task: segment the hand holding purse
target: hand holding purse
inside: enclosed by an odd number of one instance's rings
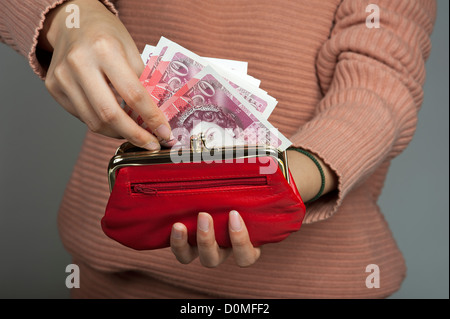
[[[205,147],[203,136],[192,138],[191,146],[189,150],[173,148],[153,152],[138,148],[129,143],[124,143],[112,158],[109,165],[108,172],[111,194],[101,224],[104,233],[111,238],[128,247],[139,250],[159,249],[169,246],[172,225],[177,222],[183,223],[188,229],[188,240],[191,245],[196,245],[197,216],[199,212],[207,212],[213,216],[216,241],[220,247],[231,247],[228,231],[228,215],[231,210],[237,210],[245,222],[252,244],[256,247],[267,243],[278,242],[300,229],[305,213],[305,207],[288,167],[286,152],[280,152],[274,148],[263,146],[237,146],[212,149]]]

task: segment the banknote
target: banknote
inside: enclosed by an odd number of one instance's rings
[[[283,151],[290,145],[290,141],[281,134],[267,120],[278,102],[259,87],[260,81],[246,74],[247,70],[247,63],[238,61],[201,57],[162,36],[156,47],[147,45],[142,53],[141,57],[146,66],[140,78],[141,82],[168,119],[173,130],[183,130],[181,137],[187,143],[191,135],[200,132],[204,132],[210,146],[247,144],[254,145],[270,145]],[[122,106],[126,113],[140,125],[151,132],[138,114],[123,102]],[[202,121],[196,117],[201,116]],[[211,115],[215,120],[209,119]],[[196,126],[192,124],[198,122]]]
[[[221,65],[213,65],[214,69],[224,76],[227,81],[235,88],[236,88],[240,95],[244,97],[254,108],[258,112],[262,114],[265,119],[268,119],[276,106],[278,101],[263,90],[258,88],[252,87],[248,81],[246,81],[232,72],[230,72],[222,67]]]
[[[156,47],[148,44],[146,44],[141,54],[141,58],[145,66],[148,62],[151,56],[155,51]]]
[[[261,82],[262,81],[248,74],[248,62],[226,59],[207,57],[202,57],[210,64],[226,70],[229,72],[241,77],[244,80],[250,84],[255,87],[260,87]],[[145,66],[148,63],[155,51],[156,47],[148,44],[146,44],[143,51],[141,55],[142,60]]]
[[[211,64],[215,64],[223,68],[236,73],[242,76],[246,76],[246,79],[254,79],[254,85],[259,87],[261,81],[255,78],[250,76],[247,74],[248,70],[248,62],[234,60],[206,57],[202,57]],[[146,44],[141,54],[141,58],[145,66],[147,64],[150,58],[156,51],[156,46]]]
[[[175,93],[178,89],[192,78],[197,73],[202,70],[205,66],[210,65],[216,69],[233,87],[237,88],[239,93],[259,112],[267,119],[277,104],[277,100],[270,96],[263,90],[250,84],[234,73],[229,71],[215,63],[211,64],[205,59],[172,41],[163,37],[159,42],[157,46],[168,47],[159,62],[152,79],[149,83],[143,83],[156,103],[160,106]]]
[[[140,57],[146,62],[144,70],[140,76],[140,81],[152,97],[151,93],[154,89],[156,84],[160,78],[160,72],[156,72],[164,55],[168,48],[169,40],[163,37],[162,36],[158,43],[155,47],[146,46]],[[138,113],[136,112],[123,101],[122,100],[121,106],[126,113],[128,115],[139,125],[145,129],[151,132],[151,131]]]
[[[169,63],[164,58],[165,55],[171,41],[163,37],[161,37],[155,48],[150,51],[148,47],[140,56],[147,61],[144,70],[139,78],[141,82],[155,102],[159,102],[154,98],[155,85],[160,81],[162,70],[165,70],[165,66]],[[126,113],[139,125],[145,129],[151,132],[151,131],[138,113],[136,112],[123,101],[122,102],[121,106]]]
[[[252,106],[238,91],[211,66],[206,66],[196,74],[159,107],[168,120],[176,137],[181,145],[189,145],[191,135],[203,134],[208,147],[215,147],[239,145],[268,145],[283,151],[291,145],[290,141],[285,137],[259,113]]]
[[[169,45],[172,42],[162,37],[157,46],[146,44],[141,54],[141,58],[145,66],[144,70],[140,77],[140,79],[148,91],[153,91],[154,87],[150,86],[149,80],[152,76]],[[259,87],[261,81],[247,74],[248,66],[247,62],[232,60],[206,57],[205,59],[211,64],[217,67],[244,78],[248,82],[255,87]],[[140,125],[147,128],[140,116],[135,112],[123,101],[122,102],[121,106],[128,115],[132,118]],[[241,93],[245,95],[245,92]]]
[[[155,72],[158,68],[160,62],[168,48],[167,46],[159,45],[158,45],[152,53],[148,56],[147,63],[140,77],[140,81],[148,86],[152,85],[152,78],[154,83],[155,82],[156,82],[160,79],[155,77]]]

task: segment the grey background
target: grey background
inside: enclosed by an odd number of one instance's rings
[[[85,133],[85,126],[63,110],[47,92],[43,83],[33,73],[24,58],[5,45],[0,45],[0,273],[0,298],[69,298],[69,290],[65,285],[65,268],[72,260],[61,244],[56,224],[57,210]],[[407,262],[408,274],[400,290],[390,298],[449,298],[449,90],[449,1],[438,0],[438,18],[432,38],[433,48],[427,67],[427,81],[425,87],[425,99],[419,117],[419,122],[415,136],[410,145],[393,163],[379,203]]]

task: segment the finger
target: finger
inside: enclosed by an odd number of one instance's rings
[[[253,247],[247,229],[243,220],[239,213],[234,210],[229,213],[229,228],[230,238],[236,263],[241,267],[247,267],[255,263],[259,259],[260,255],[260,249]]]
[[[104,125],[92,107],[81,87],[75,80],[75,79],[66,72],[58,71],[63,68],[56,68],[54,75],[59,83],[58,87],[61,92],[61,95],[59,99],[64,108],[70,113],[86,124],[89,129],[93,132],[116,138],[120,137],[113,129]]]
[[[175,223],[172,228],[171,236],[170,239],[170,243],[171,249],[178,261],[183,264],[187,264],[191,262],[198,257],[198,253],[196,248],[189,245],[187,238],[187,229],[185,225],[181,223]]]
[[[78,74],[80,80],[79,82],[85,92],[90,103],[102,122],[111,127],[121,136],[133,144],[150,150],[159,150],[160,146],[157,138],[136,123],[132,118],[127,115],[117,102],[115,97],[104,77],[100,72],[86,72]]]
[[[47,76],[44,83],[47,90],[54,99],[68,112],[75,117],[79,118],[75,108],[65,93],[64,93],[59,80],[57,80],[54,74],[54,68],[51,66],[48,71]]]
[[[111,126],[105,124],[99,117],[93,108],[88,99],[86,95],[78,84],[75,84],[68,95],[69,99],[74,106],[78,115],[77,116],[92,132],[104,135],[109,137],[116,138],[122,138],[122,136]]]
[[[69,113],[73,116],[81,120],[77,113],[75,108],[67,96],[62,90],[58,89],[54,89],[52,90],[48,89],[48,90],[51,95],[59,105],[60,105]]]
[[[222,263],[230,253],[231,249],[221,249],[216,242],[215,237],[213,225],[213,221],[211,215],[204,213],[199,213],[198,217],[197,234],[197,245],[200,262],[207,267],[216,267]]]
[[[136,50],[133,50],[133,52],[127,54],[132,57],[127,60],[129,61],[132,68],[136,75],[136,76],[140,77],[145,68],[145,65],[140,56],[139,50],[136,47]]]
[[[103,67],[106,75],[120,95],[133,110],[139,114],[150,130],[162,140],[166,141],[173,140],[169,123],[162,112],[158,107],[138,78],[134,70],[126,60],[120,64],[113,60],[109,60],[103,61]],[[118,67],[119,64],[123,67]]]

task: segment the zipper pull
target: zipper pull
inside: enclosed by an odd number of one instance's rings
[[[156,195],[157,193],[157,189],[153,188],[150,187],[144,184],[134,184],[136,185],[132,185],[132,192],[134,193],[143,194]]]

